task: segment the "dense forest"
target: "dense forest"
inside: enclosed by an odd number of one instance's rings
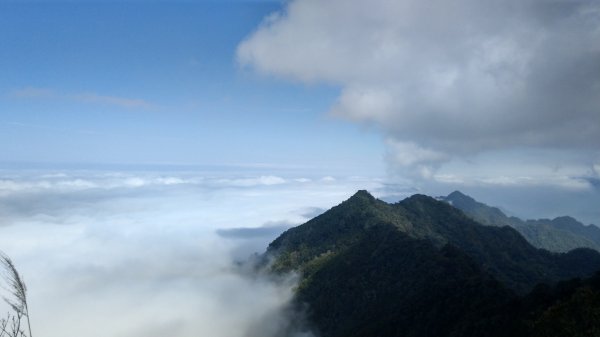
[[[295,270],[301,272],[302,278],[296,293],[296,305],[308,308],[309,319],[323,337],[364,336],[596,336],[600,333],[600,274],[595,274],[600,268],[600,253],[583,247],[566,253],[551,252],[534,247],[511,226],[485,226],[446,202],[422,195],[416,195],[394,204],[389,204],[375,198],[365,191],[359,191],[353,197],[303,225],[290,229],[270,244],[265,256],[274,257],[269,267],[274,274]]]

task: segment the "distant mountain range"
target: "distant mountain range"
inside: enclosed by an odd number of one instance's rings
[[[354,196],[304,224],[288,230],[270,244],[265,255],[271,263],[269,267],[272,272],[279,273],[295,270],[303,274],[295,296],[297,305],[308,304],[308,317],[322,337],[395,336],[564,336],[587,336],[586,331],[600,332],[600,319],[589,322],[590,317],[600,318],[600,276],[585,281],[557,282],[574,278],[589,277],[600,268],[600,253],[583,247],[566,253],[555,253],[533,247],[512,225],[503,227],[483,225],[450,204],[424,195],[416,195],[394,204],[389,204],[375,198],[365,191],[359,191]]]
[[[590,248],[600,251],[600,228],[593,225],[586,226],[571,217],[566,216],[553,219],[523,220],[516,217],[508,217],[498,208],[489,206],[474,199],[458,191],[455,191],[447,196],[437,198],[449,203],[453,206],[461,210],[467,215],[476,221],[482,224],[492,226],[509,226],[514,228],[529,242],[535,247],[557,252],[566,252],[578,248]]]

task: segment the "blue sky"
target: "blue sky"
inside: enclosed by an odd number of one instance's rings
[[[527,194],[537,204],[517,213],[528,216],[582,215],[584,222],[598,222],[599,213],[591,210],[600,200],[600,36],[600,6],[597,1],[551,2],[537,0],[497,2],[468,0],[431,5],[417,0],[364,0],[216,1],[0,1],[0,168],[13,169],[34,167],[56,168],[227,167],[269,175],[292,169],[294,176],[361,175],[382,178],[391,194],[416,191],[432,195],[447,194],[456,189],[472,194],[474,198],[509,209],[524,208],[519,198]],[[578,207],[548,208],[549,202]]]
[[[251,34],[268,14],[281,9],[280,2],[235,1],[159,2],[47,2],[0,2],[0,110],[0,161],[7,163],[64,163],[111,164],[256,165],[314,167],[338,169],[356,167],[356,172],[381,174],[383,150],[381,136],[355,124],[330,116],[326,113],[335,101],[339,88],[332,85],[289,82],[258,74],[236,63],[236,47]]]

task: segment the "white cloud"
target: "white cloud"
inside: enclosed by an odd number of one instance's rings
[[[600,177],[600,163],[595,163],[597,164],[593,164],[593,171],[595,175]]]
[[[260,177],[245,178],[223,179],[219,180],[218,182],[223,185],[239,187],[248,187],[262,185],[267,186],[278,185],[286,183],[286,179],[276,176],[258,176]]]
[[[64,99],[80,103],[108,105],[116,106],[126,108],[151,108],[155,106],[146,100],[135,98],[131,98],[100,94],[91,92],[77,93],[64,93],[54,90],[46,88],[26,87],[25,88],[14,90],[8,93],[8,96],[20,99]]]
[[[295,279],[275,282],[264,277],[249,278],[234,267],[231,259],[245,257],[251,252],[262,252],[273,237],[227,239],[217,236],[215,231],[265,225],[300,223],[306,221],[306,214],[334,206],[361,188],[372,188],[379,183],[368,180],[336,180],[324,185],[273,175],[249,176],[247,172],[217,176],[200,172],[158,173],[113,173],[72,171],[57,173],[19,171],[14,173],[2,172],[0,183],[0,247],[12,257],[27,283],[34,331],[41,331],[47,336],[121,336],[125,337],[168,336],[263,337],[278,336],[281,328],[297,317],[287,308]]]
[[[69,97],[75,100],[86,103],[101,104],[112,105],[124,107],[129,108],[149,108],[153,106],[153,105],[146,101],[142,99],[129,98],[121,97],[114,96],[102,95],[95,93],[83,93],[79,94],[68,95]]]
[[[251,179],[247,172],[222,177],[200,172],[158,173],[128,173],[76,172],[52,173],[19,171],[15,173],[3,173],[0,186],[9,187],[0,198],[0,247],[13,258],[29,287],[29,300],[34,331],[43,331],[49,337],[102,336],[144,337],[155,336],[189,337],[194,336],[237,337],[261,337],[278,336],[277,331],[296,317],[286,309],[295,280],[277,283],[262,277],[248,278],[233,267],[231,260],[253,251],[263,251],[270,237],[231,240],[217,236],[216,229],[235,231],[243,227],[251,228],[301,223],[346,199],[358,189],[366,189],[377,193],[382,187],[381,181],[358,177],[329,179],[325,185],[319,177],[313,177],[307,182],[277,175],[256,175],[253,182],[286,180],[285,184],[241,186],[222,183],[223,178],[232,183],[239,179]],[[411,190],[399,191],[407,195],[419,191]]]
[[[282,12],[271,15],[251,36],[239,45],[237,55],[239,63],[263,73],[297,81],[332,83],[341,86],[341,93],[330,112],[349,120],[373,125],[386,135],[389,152],[388,158],[393,167],[431,180],[437,170],[451,160],[511,149],[534,148],[586,153],[589,157],[600,145],[600,43],[600,4],[595,1],[561,1],[529,0],[525,1],[465,0],[458,1],[376,0],[367,2],[358,0],[292,0]]]
[[[258,182],[261,184],[266,185],[276,185],[286,183],[286,180],[280,177],[276,176],[262,176],[258,178]]]
[[[441,163],[447,160],[448,156],[446,154],[422,147],[412,142],[401,142],[389,138],[387,142],[388,148],[387,160],[395,165],[402,167],[414,167],[418,168],[418,172],[422,178],[430,178],[433,171]],[[410,174],[410,172],[404,172],[404,174]]]
[[[573,190],[591,190],[595,187],[587,178],[591,177],[589,164],[585,154],[568,151],[530,149],[526,151],[521,150],[501,151],[473,156],[466,160],[451,160],[436,170],[430,180],[444,184],[471,186],[480,185],[490,187],[490,194],[494,193],[494,187],[510,186],[527,188],[545,186]]]
[[[442,183],[455,184],[464,184],[465,180],[461,177],[453,174],[435,174],[433,178],[437,181]]]
[[[183,184],[187,183],[187,181],[183,179],[175,177],[166,177],[164,178],[158,178],[157,181],[158,183],[166,185],[174,185]]]
[[[52,98],[56,96],[56,93],[52,90],[44,88],[25,87],[21,89],[15,90],[9,93],[9,97],[10,96],[17,98]]]

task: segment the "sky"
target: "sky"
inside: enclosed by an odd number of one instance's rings
[[[363,167],[362,172],[378,172],[382,170],[380,136],[361,127],[330,117],[323,113],[333,102],[337,89],[326,85],[296,85],[281,81],[266,80],[253,72],[244,70],[236,61],[236,46],[258,26],[264,17],[282,7],[279,2],[211,1],[169,2],[56,1],[1,1],[0,6],[0,74],[0,141],[8,146],[0,147],[0,160],[7,163],[37,163],[105,165],[110,164],[138,165],[258,165],[344,168],[350,165]]]
[[[29,287],[33,329],[49,336],[163,336],[270,337],[289,329],[289,336],[313,336],[310,326],[293,326],[303,315],[287,307],[296,279],[293,275],[281,280],[249,275],[236,263],[254,252],[261,252],[281,231],[304,222],[351,196],[357,189],[366,189],[383,200],[395,201],[416,193],[445,196],[456,189],[521,218],[551,218],[568,214],[587,224],[600,224],[600,3],[593,0],[454,0],[358,0],[218,1],[0,0],[0,248],[13,258]]]
[[[452,189],[460,189],[483,201],[503,207],[525,217],[555,216],[559,212],[570,212],[584,221],[598,223],[600,155],[600,4],[596,1],[552,1],[538,0],[516,1],[400,1],[378,0],[366,3],[359,0],[300,0],[287,3],[285,9],[274,14],[238,46],[237,57],[243,66],[264,75],[304,84],[325,83],[339,87],[335,102],[327,110],[328,114],[369,128],[381,134],[387,180],[405,189],[411,187],[428,194],[445,194]]]
[[[367,5],[360,0],[340,1],[60,1],[0,1],[0,143],[0,162],[5,168],[46,167],[108,168],[175,167],[263,168],[268,175],[282,169],[332,175],[380,177],[392,184],[429,194],[447,194],[456,188],[509,209],[521,204],[510,201],[526,193],[561,199],[567,204],[575,193],[584,203],[574,215],[599,200],[600,142],[599,4],[595,1],[481,1],[433,2],[376,0]],[[587,212],[583,221],[600,223],[600,217]],[[535,211],[544,209],[541,200]]]

